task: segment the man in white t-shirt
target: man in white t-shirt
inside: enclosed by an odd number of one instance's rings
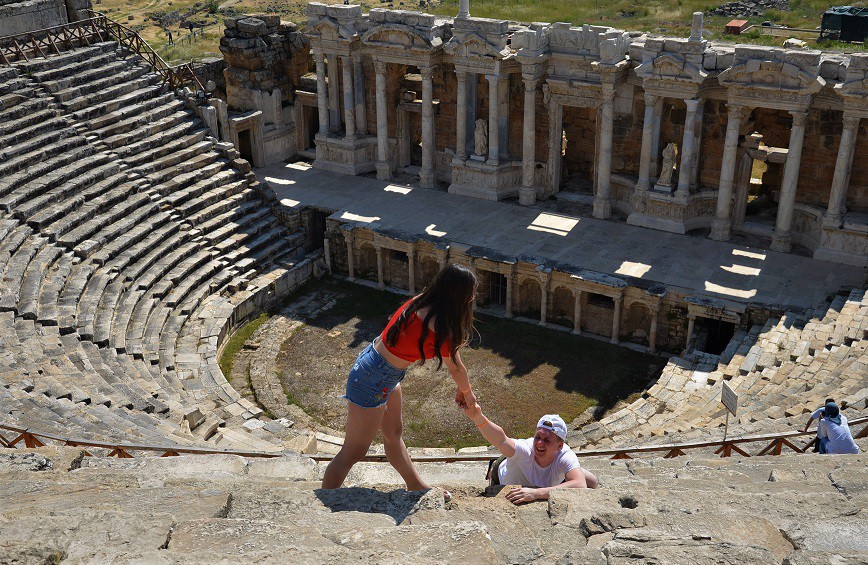
[[[493,484],[518,485],[508,491],[505,498],[514,504],[548,499],[551,490],[559,488],[595,488],[599,485],[596,476],[581,467],[576,455],[565,443],[567,427],[560,415],[545,415],[539,420],[534,438],[522,439],[509,438],[502,429],[482,414],[481,407],[477,404],[464,410],[466,415],[473,420],[484,437],[503,454],[490,471]]]
[[[833,402],[829,402],[824,408],[824,418],[819,422],[817,435],[821,443],[820,453],[827,454],[859,454],[859,449],[852,436],[846,417],[840,413],[838,406]]]

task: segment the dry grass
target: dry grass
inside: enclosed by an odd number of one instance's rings
[[[482,341],[462,350],[462,356],[486,413],[514,436],[531,435],[539,415],[558,412],[569,422],[591,406],[601,405],[607,407],[644,389],[663,367],[659,359],[605,343],[527,324],[479,315],[478,325]],[[306,326],[284,342],[278,362],[279,374],[288,394],[312,416],[324,424],[340,429],[345,426],[346,408],[342,398],[347,373],[357,355],[382,329],[389,315],[405,297],[329,280],[323,287],[342,296],[334,307],[307,322]],[[403,383],[405,436],[409,445],[458,447],[481,444],[480,436],[454,404],[455,386],[445,368],[438,371],[430,360],[423,367],[412,367]]]
[[[176,63],[212,56],[220,56],[219,39],[223,33],[223,18],[244,13],[276,13],[284,19],[304,25],[306,21],[306,1],[275,2],[268,0],[126,0],[96,0],[94,8],[135,29],[168,61]],[[630,31],[643,31],[680,36],[688,35],[693,11],[707,11],[721,4],[725,0],[649,0],[642,2],[631,0],[581,0],[562,2],[551,0],[473,0],[471,10],[473,16],[524,21],[587,23],[610,26]],[[826,0],[790,0],[791,11],[770,10],[766,15],[746,18],[754,25],[767,20],[791,27],[813,29],[819,25],[821,13],[831,4]],[[171,29],[176,40],[186,41],[188,32],[179,28],[179,20],[166,27],[160,27],[159,17],[176,12],[180,22],[191,18],[204,34],[183,45],[169,47],[166,30]],[[705,21],[706,38],[733,41],[736,37],[723,35],[723,29],[729,18],[707,17]],[[763,36],[758,33],[749,33],[736,39],[741,42],[780,46],[785,38]],[[427,11],[440,15],[453,16],[458,12],[458,0],[444,0]],[[823,45],[824,49],[855,51],[866,50],[865,45],[834,43]],[[391,3],[394,9],[422,10],[416,2],[400,1]],[[388,3],[381,0],[361,2],[364,11],[379,7],[389,7]],[[865,6],[865,0],[852,5]],[[807,36],[808,43],[815,44],[814,40]]]

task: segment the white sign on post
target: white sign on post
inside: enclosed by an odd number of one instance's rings
[[[738,402],[738,397],[734,391],[730,388],[726,382],[723,382],[721,398],[721,402],[734,417],[736,414]]]

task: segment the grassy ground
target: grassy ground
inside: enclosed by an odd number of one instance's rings
[[[485,316],[478,316],[477,325],[481,337],[461,353],[485,412],[515,437],[532,435],[537,417],[545,413],[558,412],[569,422],[591,406],[608,407],[643,390],[662,368],[663,362],[659,359],[598,341],[532,325]],[[345,427],[346,407],[342,399],[347,373],[357,355],[382,329],[389,316],[405,297],[336,281],[326,281],[319,290],[338,293],[339,297],[334,306],[318,315],[283,343],[277,367],[289,401],[298,404],[321,423],[337,429]],[[405,435],[409,445],[462,447],[481,444],[480,436],[454,404],[455,386],[445,368],[435,371],[436,364],[430,361],[421,367],[413,366],[403,382]]]
[[[223,32],[223,18],[243,13],[276,13],[283,18],[303,25],[306,21],[306,2],[291,0],[287,2],[274,2],[266,0],[117,0],[95,0],[94,8],[135,29],[168,61],[176,63],[212,56],[220,56],[218,45]],[[569,22],[579,25],[583,23],[606,25],[630,31],[643,31],[680,36],[689,35],[692,12],[697,11],[705,12],[723,4],[725,0],[578,0],[563,2],[552,0],[472,0],[471,11],[473,16],[508,19],[518,21]],[[820,16],[832,3],[828,0],[790,0],[790,11],[768,10],[765,15],[747,18],[752,25],[768,20],[789,27],[815,29],[820,23]],[[391,4],[394,9],[420,10],[452,17],[458,12],[458,0],[445,0],[429,3],[433,8],[419,8],[418,3],[397,1]],[[723,35],[723,29],[729,18],[710,16],[705,19],[706,36],[710,39],[733,40],[737,38]],[[785,38],[760,35],[757,31],[738,37],[741,42],[780,46]],[[823,49],[866,50],[866,46],[834,42],[824,45]],[[371,0],[360,3],[365,11],[378,7],[388,7],[388,3],[381,0]],[[197,36],[193,37],[179,25],[189,19],[197,25]],[[812,44],[816,43],[812,34],[793,34]],[[176,45],[168,45],[167,29],[172,31]],[[866,0],[861,0],[851,5],[866,6]]]
[[[245,325],[233,334],[224,348],[221,356],[218,362],[223,374],[228,377],[231,375],[235,357],[244,344],[261,325],[270,318],[268,314],[264,313],[258,317]]]

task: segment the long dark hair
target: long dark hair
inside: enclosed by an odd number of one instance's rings
[[[443,268],[436,276],[432,283],[419,295],[414,298],[401,313],[386,335],[386,345],[393,347],[412,316],[421,309],[429,306],[429,310],[422,322],[422,330],[418,345],[423,365],[425,361],[424,343],[430,333],[429,322],[434,317],[434,350],[439,369],[443,362],[441,351],[441,345],[449,339],[451,344],[450,356],[454,357],[460,347],[468,342],[474,330],[472,300],[477,290],[478,282],[476,275],[471,269],[460,265],[450,264]]]

